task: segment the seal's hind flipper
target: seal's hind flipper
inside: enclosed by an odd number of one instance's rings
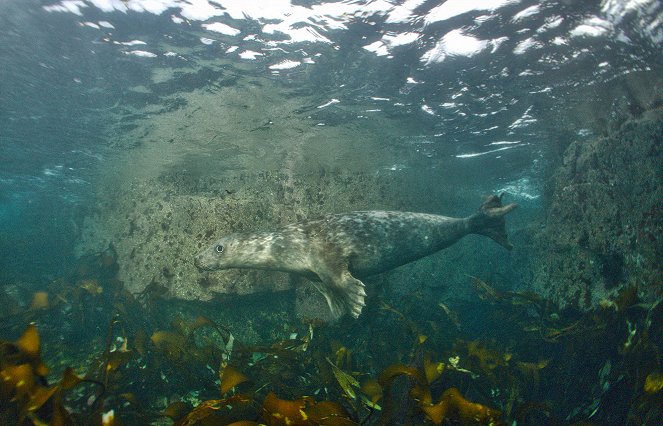
[[[470,223],[474,233],[484,235],[490,238],[510,251],[514,247],[509,243],[505,228],[505,223],[504,216],[516,208],[517,204],[502,205],[502,198],[504,194],[499,196],[495,195],[489,196],[483,204],[478,212],[470,217]]]
[[[364,288],[364,284],[359,280],[355,278],[347,270],[342,272],[339,276],[320,276],[321,282],[312,282],[315,287],[325,298],[335,319],[348,313],[356,319],[360,314],[364,305],[364,299],[366,295]]]

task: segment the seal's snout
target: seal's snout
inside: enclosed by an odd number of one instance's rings
[[[194,257],[193,262],[196,267],[199,271],[212,271],[220,269],[217,261],[214,256],[210,256],[209,250],[199,254]]]

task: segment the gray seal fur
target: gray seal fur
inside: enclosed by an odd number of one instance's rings
[[[513,247],[508,241],[505,229],[504,215],[516,208],[516,204],[502,205],[501,197],[493,195],[487,198],[477,213],[465,218],[454,218],[431,214],[391,211],[359,211],[341,214],[330,214],[318,219],[289,225],[271,232],[235,233],[223,237],[194,258],[194,263],[199,269],[207,271],[234,268],[262,269],[289,272],[307,277],[324,296],[334,316],[339,317],[348,313],[356,318],[360,315],[366,294],[361,279],[389,270],[434,253],[451,245],[466,235],[475,233],[488,236],[509,250]]]

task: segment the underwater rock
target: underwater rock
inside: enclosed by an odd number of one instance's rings
[[[533,257],[534,289],[560,305],[583,309],[595,308],[601,300],[615,296],[622,288],[635,286],[644,299],[651,302],[661,295],[661,259],[663,255],[663,171],[661,167],[663,163],[663,108],[643,114],[642,119],[628,121],[607,136],[572,142],[564,153],[562,162],[552,179],[544,228],[535,238],[537,250]]]
[[[77,247],[78,255],[100,252],[111,244],[115,249],[119,268],[118,277],[132,293],[140,293],[150,286],[168,289],[162,296],[191,300],[210,300],[216,293],[243,295],[258,292],[270,292],[290,289],[294,287],[288,274],[275,272],[234,270],[200,274],[191,261],[199,251],[220,235],[246,229],[266,228],[326,212],[349,210],[369,206],[383,206],[383,188],[391,185],[387,179],[339,172],[327,172],[323,175],[291,177],[278,172],[263,172],[255,175],[239,173],[232,178],[222,180],[194,178],[182,174],[163,175],[158,181],[137,181],[128,189],[107,189],[99,199],[94,213],[85,218],[82,235]]]

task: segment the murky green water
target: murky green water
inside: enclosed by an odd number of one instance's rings
[[[317,1],[144,0],[30,1],[7,0],[0,3],[0,301],[3,379],[1,423],[83,424],[111,411],[124,424],[171,424],[175,419],[226,424],[243,419],[268,424],[329,424],[656,424],[661,414],[661,284],[663,88],[663,9],[657,1]],[[443,251],[366,279],[366,304],[360,317],[329,322],[326,300],[300,275],[260,270],[198,271],[193,257],[226,233],[271,230],[327,214],[361,210],[396,210],[465,217],[474,213],[488,194],[501,194],[520,207],[506,218],[512,252],[483,236],[469,235]],[[41,336],[41,357],[50,371],[40,369],[34,349],[34,330],[15,343],[32,321]],[[59,382],[67,366],[89,381],[80,383]],[[228,391],[235,369],[250,380]],[[18,378],[38,380],[25,394],[17,390]],[[481,406],[466,405],[451,389]]]

